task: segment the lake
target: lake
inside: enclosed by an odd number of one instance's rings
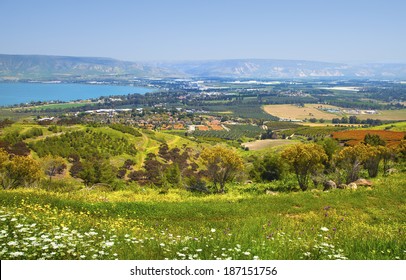
[[[71,101],[81,99],[86,99],[97,98],[102,96],[119,95],[124,95],[136,93],[142,94],[153,91],[154,89],[128,86],[100,85],[78,84],[50,83],[0,83],[0,106],[5,106],[23,103],[28,103],[32,101]]]

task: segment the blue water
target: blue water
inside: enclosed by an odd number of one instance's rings
[[[75,84],[54,84],[32,83],[0,83],[0,106],[4,106],[24,103],[28,103],[32,101],[69,101],[83,99],[97,98],[102,96],[119,95],[125,95],[135,93],[144,94],[151,91],[153,89],[127,86],[97,85]]]

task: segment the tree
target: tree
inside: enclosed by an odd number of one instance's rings
[[[366,159],[366,156],[368,152],[366,145],[361,144],[354,146],[350,147],[346,147],[337,154],[334,158],[335,163],[337,167],[344,171],[345,175],[345,180],[347,184],[359,179],[359,173]]]
[[[166,168],[165,172],[164,170],[163,179],[163,184],[167,184],[172,187],[179,187],[181,183],[181,172],[178,164],[173,164]]]
[[[339,150],[340,150],[340,146],[338,142],[334,139],[329,137],[328,138],[324,138],[322,142],[320,143],[324,150],[328,158],[328,161],[326,165],[327,168],[330,168],[332,164],[333,155]]]
[[[262,158],[255,158],[253,162],[253,167],[250,172],[250,176],[254,178],[255,180],[260,181],[267,181],[280,180],[285,170],[285,165],[281,158],[279,154],[275,153],[273,154],[267,154]]]
[[[6,167],[9,162],[9,154],[2,148],[0,148],[0,181],[4,189],[4,186],[7,179],[6,176],[7,176],[6,171]]]
[[[159,161],[156,155],[152,153],[148,153],[143,166],[146,172],[145,173],[145,179],[149,182],[154,184],[158,186],[162,184],[163,173],[165,169],[165,165]]]
[[[206,175],[213,183],[215,189],[219,192],[225,192],[225,187],[226,183],[233,181],[238,172],[242,170],[243,166],[243,162],[240,156],[233,150],[226,148],[222,146],[216,146],[204,149],[201,154],[200,157],[203,164],[206,168]],[[219,184],[219,188],[217,188],[217,184]]]
[[[296,175],[300,188],[304,191],[308,189],[309,184],[309,180],[312,173],[315,173],[315,171],[322,168],[323,166],[322,164],[327,161],[328,157],[321,146],[317,144],[312,143],[310,144],[300,144],[288,147],[283,151],[282,156],[287,162]]]
[[[383,162],[383,174],[386,175],[387,175],[389,170],[391,167],[390,162],[394,160],[396,155],[396,150],[393,148],[388,147],[384,146],[380,146],[379,148]]]
[[[386,143],[379,135],[373,134],[369,134],[369,133],[365,135],[364,140],[364,144],[374,146],[385,146],[386,144]]]
[[[4,149],[0,148],[0,171],[1,169],[9,160],[9,155]]]
[[[19,186],[28,186],[39,180],[41,177],[41,169],[39,163],[33,159],[25,156],[15,156],[6,163],[3,167],[4,172],[2,178],[2,185],[4,189],[9,189],[16,188]]]
[[[348,123],[349,122],[351,124],[359,124],[360,122],[360,120],[356,117],[358,116],[350,116],[349,119]]]
[[[116,177],[117,171],[114,167],[110,165],[109,161],[100,157],[95,157],[88,160],[82,161],[82,170],[78,173],[78,177],[82,179],[85,185],[88,186],[101,183],[108,184],[112,183]]]
[[[122,168],[127,169],[125,170],[130,170],[135,163],[132,159],[127,159],[124,163]]]
[[[66,168],[66,166],[65,161],[60,157],[56,157],[48,156],[44,158],[43,163],[43,167],[45,174],[49,176],[49,180],[51,181],[51,178],[56,175],[59,174],[63,173],[63,172]]]
[[[398,145],[397,149],[397,153],[399,156],[400,160],[401,160],[405,161],[406,159],[406,139],[403,139],[399,145]]]
[[[367,169],[369,177],[374,177],[378,176],[379,164],[382,158],[382,152],[380,148],[379,150],[379,146],[375,146],[367,145],[367,152],[365,155],[365,160],[364,165],[365,169]]]

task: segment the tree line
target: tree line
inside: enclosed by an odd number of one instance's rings
[[[362,177],[375,178],[381,171],[384,176],[388,174],[394,164],[404,164],[406,159],[406,140],[402,140],[398,147],[390,147],[377,135],[367,134],[362,143],[352,146],[341,147],[337,141],[328,137],[320,141],[291,145],[279,152],[270,152],[264,155],[243,157],[241,152],[220,144],[197,150],[186,146],[170,148],[165,142],[161,144],[157,153],[148,153],[140,169],[136,169],[135,150],[128,150],[117,148],[129,144],[120,138],[112,138],[104,133],[85,130],[70,133],[38,141],[38,146],[31,146],[41,158],[36,160],[29,154],[17,155],[0,147],[0,182],[3,189],[9,189],[33,185],[46,178],[50,181],[59,174],[69,172],[70,176],[79,180],[86,186],[101,184],[112,186],[117,182],[151,186],[159,188],[164,192],[172,188],[185,188],[191,191],[218,193],[223,193],[234,183],[246,180],[265,183],[293,178],[298,189],[305,191],[312,187],[317,187],[328,181],[333,181],[337,184],[348,184]],[[115,155],[126,155],[126,159],[120,167],[112,163],[110,156]]]

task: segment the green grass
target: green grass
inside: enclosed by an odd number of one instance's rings
[[[365,128],[367,129],[380,130],[385,130],[396,131],[405,132],[406,130],[406,122],[395,122],[397,123],[386,124],[369,128]]]
[[[0,192],[0,217],[1,221],[0,252],[1,259],[116,259],[283,259],[406,259],[406,198],[405,194],[406,180],[401,173],[391,177],[375,179],[373,188],[361,188],[356,191],[342,190],[327,192],[314,192],[282,193],[274,196],[268,195],[248,194],[240,191],[245,187],[230,186],[230,192],[223,195],[200,195],[180,190],[172,190],[167,194],[158,194],[158,190],[136,188],[114,192],[104,192],[100,190],[75,190],[64,193],[53,193],[35,189],[23,189]]]
[[[27,108],[34,111],[51,110],[56,110],[61,109],[59,110],[65,109],[76,108],[90,105],[94,103],[92,103],[86,102],[88,103],[68,103],[52,104],[48,104],[37,106]]]

